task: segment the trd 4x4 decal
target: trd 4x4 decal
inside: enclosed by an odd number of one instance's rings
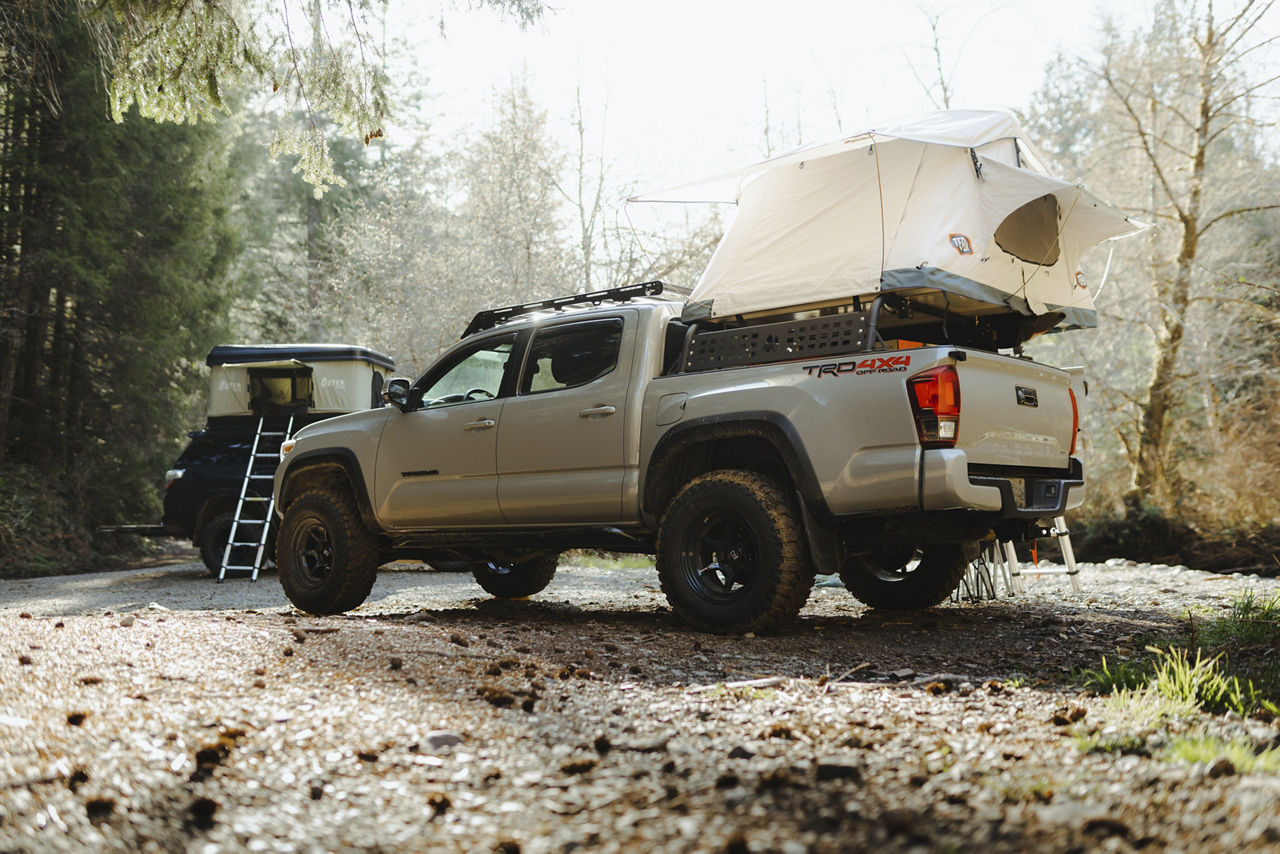
[[[858,376],[876,373],[888,373],[903,372],[907,370],[911,360],[911,356],[891,356],[822,364],[809,365],[801,367],[808,375],[813,376],[852,374]]]

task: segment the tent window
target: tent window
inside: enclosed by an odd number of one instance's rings
[[[1006,217],[997,229],[994,236],[1001,249],[1025,262],[1045,266],[1052,266],[1058,261],[1060,254],[1058,239],[1058,221],[1059,211],[1056,197],[1050,194],[1027,203]]]
[[[311,368],[291,369],[252,369],[248,371],[252,407],[256,413],[270,415],[314,407]]]

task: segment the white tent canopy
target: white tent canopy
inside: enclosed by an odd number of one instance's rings
[[[737,203],[737,214],[689,299],[718,318],[908,288],[932,288],[1011,307],[1025,316],[1061,312],[1068,324],[1094,325],[1095,310],[1078,265],[1084,251],[1101,241],[1130,235],[1147,228],[1076,185],[1048,176],[1043,160],[1010,113],[1001,111],[942,111],[811,146],[742,169],[667,190],[636,197],[630,201]]]

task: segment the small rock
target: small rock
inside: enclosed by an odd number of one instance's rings
[[[105,821],[110,817],[115,808],[115,801],[107,797],[96,797],[88,800],[85,804],[87,816],[90,822],[95,823]]]
[[[72,712],[67,714],[67,718],[66,718],[68,725],[78,727],[83,724],[88,714],[87,712]]]
[[[18,657],[18,664],[22,666],[28,666],[33,664],[33,660],[32,657],[26,654],[20,654]]]
[[[715,789],[729,789],[738,786],[740,782],[738,775],[732,772],[728,772],[719,776],[714,783]]]
[[[596,765],[596,759],[579,759],[575,760],[571,760],[562,764],[560,769],[562,773],[573,775],[586,773],[594,769]]]
[[[426,733],[422,740],[424,744],[434,750],[437,750],[457,745],[463,743],[464,739],[460,734],[445,730],[436,730]]]
[[[404,663],[402,658],[393,655],[389,660],[389,668],[394,671],[402,670]]]
[[[754,752],[741,745],[737,745],[728,754],[729,758],[736,759],[749,759],[755,756]]]
[[[452,806],[451,800],[445,793],[435,792],[428,795],[426,799],[427,805],[432,809],[435,816],[441,815],[449,810]]]
[[[1115,836],[1126,837],[1130,836],[1130,828],[1124,822],[1108,817],[1096,817],[1086,821],[1083,828],[1085,833],[1106,837]]]
[[[478,691],[479,696],[492,705],[499,708],[509,707],[515,704],[515,696],[505,689],[497,686],[482,686]]]
[[[902,668],[891,671],[891,675],[900,680],[910,679],[916,675],[916,671],[910,668]]]
[[[857,766],[839,762],[819,762],[816,771],[816,779],[821,781],[845,779],[858,781],[862,779],[861,769]]]
[[[1234,775],[1237,769],[1231,761],[1225,757],[1219,757],[1210,764],[1207,770],[1207,776],[1214,779]]]
[[[593,746],[597,753],[602,756],[606,755],[611,750],[612,745],[608,738],[603,735],[598,735],[593,742]]]
[[[208,830],[214,826],[214,817],[219,808],[218,803],[207,797],[201,797],[192,803],[189,809],[189,819],[192,825],[202,830]]]
[[[122,627],[129,627],[133,625],[137,621],[133,615],[126,615],[120,620],[119,625]]]

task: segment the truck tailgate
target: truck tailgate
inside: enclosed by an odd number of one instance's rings
[[[961,408],[956,447],[964,450],[969,464],[1064,469],[1070,466],[1069,454],[1076,422],[1069,390],[1071,378],[1067,372],[1018,358],[970,350],[956,365],[959,376]]]

